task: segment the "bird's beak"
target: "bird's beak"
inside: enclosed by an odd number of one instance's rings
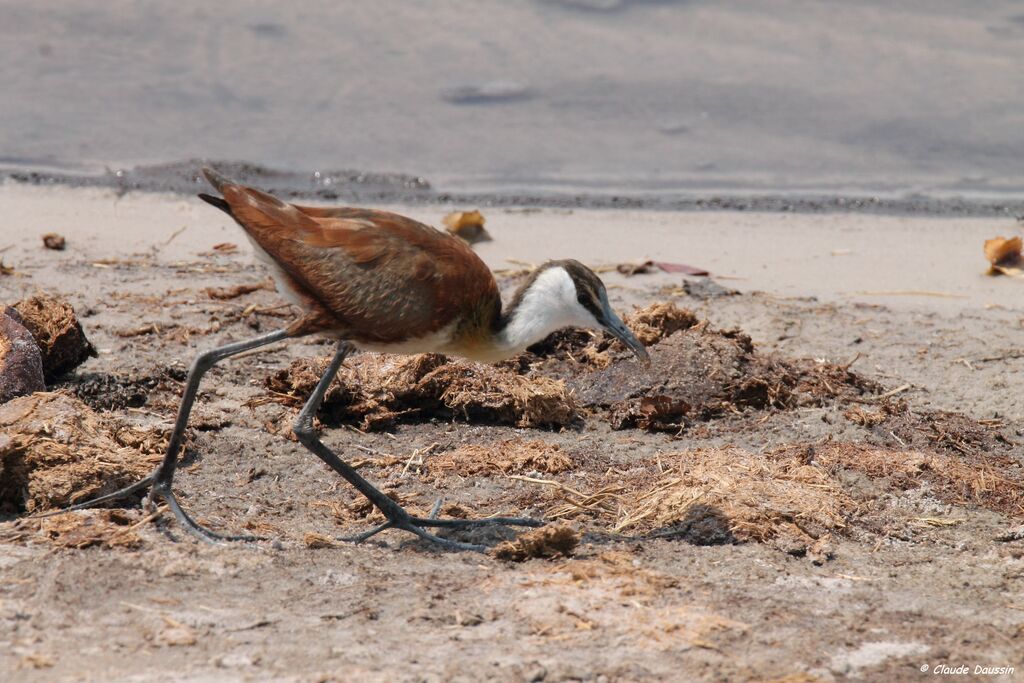
[[[645,347],[633,334],[621,319],[611,309],[607,304],[604,307],[604,320],[602,324],[604,329],[609,333],[621,341],[634,352],[636,356],[644,365],[649,367],[651,362],[649,355]]]

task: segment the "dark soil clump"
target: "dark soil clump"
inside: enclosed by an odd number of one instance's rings
[[[86,337],[71,305],[62,299],[45,294],[39,294],[14,304],[14,309],[19,313],[25,326],[35,339],[40,349],[45,380],[49,382],[72,370],[90,357],[96,357],[96,350]]]
[[[41,353],[32,335],[23,325],[19,314],[11,307],[4,311],[0,311],[0,404],[15,397],[45,390]]]

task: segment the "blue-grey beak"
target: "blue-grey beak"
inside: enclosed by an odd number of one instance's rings
[[[605,330],[625,344],[645,366],[649,367],[651,363],[649,355],[644,345],[638,340],[624,323],[611,308],[607,300],[602,297],[603,311],[603,319],[601,323]]]

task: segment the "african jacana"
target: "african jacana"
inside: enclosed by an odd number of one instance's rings
[[[297,418],[293,429],[300,442],[350,483],[384,513],[387,522],[351,540],[361,541],[386,528],[399,528],[448,547],[477,550],[483,547],[440,538],[425,531],[424,527],[458,527],[487,524],[538,526],[540,521],[514,518],[490,518],[479,520],[447,520],[414,517],[362,477],[321,442],[313,427],[313,418],[341,364],[352,348],[393,353],[438,353],[491,362],[513,356],[558,329],[569,326],[603,329],[625,343],[642,361],[649,362],[647,352],[610,307],[604,285],[590,269],[575,260],[549,261],[532,273],[504,310],[494,277],[478,256],[460,239],[400,215],[369,209],[308,207],[289,204],[256,189],[235,184],[206,167],[202,173],[223,198],[200,193],[202,199],[227,213],[242,227],[255,248],[256,256],[269,267],[279,289],[302,313],[286,328],[200,353],[192,365],[166,455],[156,470],[142,481],[119,491],[68,509],[79,509],[151,487],[147,503],[162,497],[186,530],[206,540],[253,540],[246,536],[224,537],[197,524],[182,509],[170,489],[186,425],[202,375],[221,359],[284,339],[317,333],[339,340],[334,357]]]

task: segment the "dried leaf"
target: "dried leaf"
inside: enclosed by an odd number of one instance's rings
[[[709,271],[704,269],[680,263],[660,262],[654,262],[655,265],[666,273],[680,273],[693,276],[706,276],[710,275]]]
[[[482,241],[489,241],[493,239],[484,227],[486,219],[478,210],[466,212],[453,212],[446,215],[442,220],[449,232],[471,244]]]
[[[306,532],[303,537],[303,541],[306,546],[311,549],[338,548],[344,544],[329,536],[315,532]]]
[[[987,240],[984,244],[985,254],[991,265],[989,275],[1003,274],[1015,277],[1024,278],[1024,257],[1022,257],[1022,241],[1020,237],[1007,238],[998,237]]]

